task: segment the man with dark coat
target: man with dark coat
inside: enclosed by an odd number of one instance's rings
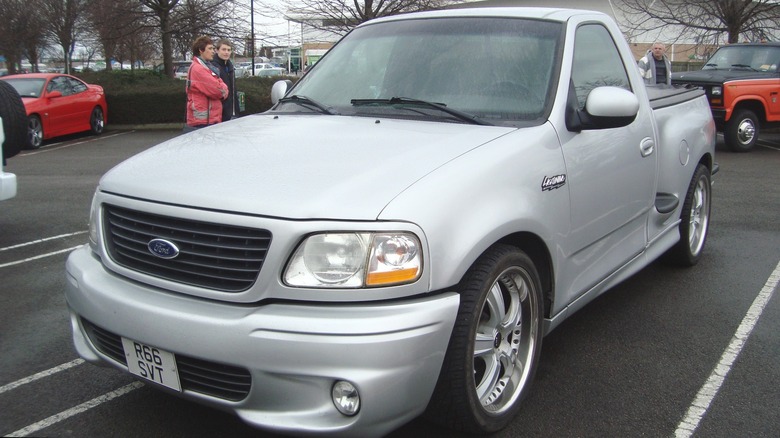
[[[217,56],[213,62],[219,70],[219,76],[228,87],[229,91],[228,96],[223,102],[222,121],[227,121],[239,116],[239,105],[235,83],[235,69],[233,64],[230,59],[232,55],[232,43],[226,39],[220,39],[216,45],[216,52]]]

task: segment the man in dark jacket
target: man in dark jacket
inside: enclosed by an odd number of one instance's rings
[[[216,49],[217,56],[213,62],[219,70],[219,76],[228,87],[229,91],[228,96],[223,102],[223,106],[222,121],[227,121],[239,116],[239,110],[236,87],[235,86],[235,70],[233,64],[230,59],[232,55],[232,43],[226,39],[221,39],[217,42]]]

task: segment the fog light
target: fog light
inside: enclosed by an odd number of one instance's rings
[[[358,392],[354,385],[346,381],[338,381],[333,385],[332,392],[332,400],[338,411],[343,414],[348,416],[352,416],[358,413],[360,406],[360,400]]]

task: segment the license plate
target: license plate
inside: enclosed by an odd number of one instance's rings
[[[122,342],[127,361],[129,371],[134,374],[142,378],[178,391],[182,391],[180,383],[174,354],[170,352],[122,337]]]

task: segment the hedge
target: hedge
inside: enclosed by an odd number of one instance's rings
[[[74,74],[88,83],[100,85],[104,88],[108,107],[108,124],[140,124],[183,123],[185,118],[186,94],[184,80],[171,78],[150,70],[114,70],[116,71],[84,72]],[[272,85],[281,77],[252,77],[236,79],[236,89],[246,94],[245,110],[242,115],[252,114],[266,111],[271,107],[270,92]],[[298,78],[290,77],[291,81]]]

